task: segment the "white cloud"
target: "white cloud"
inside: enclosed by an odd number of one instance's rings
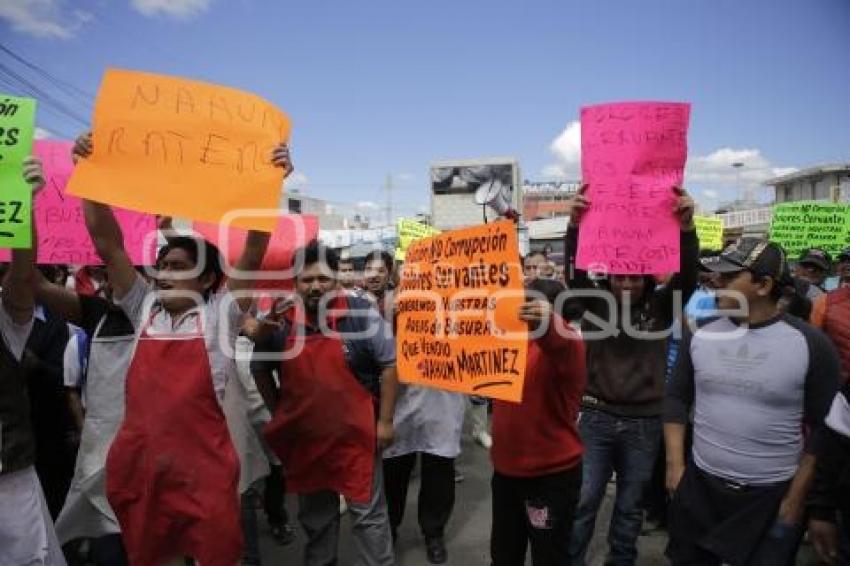
[[[187,19],[197,15],[207,10],[212,2],[212,0],[132,0],[132,4],[134,8],[146,16],[163,15],[179,19]]]
[[[93,19],[92,14],[79,10],[71,10],[64,7],[68,3],[64,0],[0,0],[0,18],[8,22],[14,31],[31,35],[36,37],[47,38],[68,39],[74,36],[80,28]]]
[[[703,156],[690,156],[688,162],[685,174],[686,185],[700,189],[703,195],[713,200],[731,201],[744,196],[748,192],[760,200],[772,197],[771,190],[762,186],[765,180],[795,171],[795,168],[781,167],[774,164],[757,149],[738,149],[725,147]],[[733,167],[734,163],[742,163],[740,167]]]
[[[54,138],[57,136],[54,133],[44,128],[36,127],[34,131],[34,139],[38,140]]]
[[[358,201],[355,206],[360,209],[367,210],[377,210],[381,208],[379,204],[371,201]]]
[[[562,132],[552,141],[549,147],[550,152],[554,155],[556,162],[548,165],[542,171],[543,176],[547,178],[566,179],[575,179],[580,176],[581,164],[581,129],[579,121],[570,121]]]

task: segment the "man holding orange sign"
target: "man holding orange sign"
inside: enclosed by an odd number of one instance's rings
[[[106,267],[116,301],[139,333],[127,377],[125,420],[110,449],[106,464],[108,497],[120,523],[130,563],[156,564],[191,555],[205,565],[231,566],[241,560],[242,544],[238,490],[239,465],[221,406],[225,385],[236,372],[234,359],[226,354],[220,338],[227,339],[232,350],[244,312],[251,306],[251,297],[234,298],[233,293],[251,288],[251,280],[231,277],[224,286],[218,250],[208,242],[190,237],[174,237],[158,252],[154,285],[149,285],[134,269],[124,248],[121,230],[110,207],[85,199],[83,205],[87,228]],[[236,268],[243,273],[258,270],[269,242],[269,234],[251,230]],[[292,171],[287,145],[281,143],[274,152],[272,162],[287,175]],[[91,136],[81,136],[74,147],[75,157],[83,162],[93,151]],[[123,183],[122,177],[113,177],[112,184]]]

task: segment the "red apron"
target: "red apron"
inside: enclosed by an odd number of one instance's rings
[[[334,491],[357,503],[369,503],[371,493],[376,440],[375,408],[373,398],[349,368],[344,355],[344,344],[338,335],[326,336],[319,332],[296,337],[296,324],[292,323],[285,344],[285,351],[292,349],[296,339],[305,340],[303,351],[297,356],[281,363],[281,397],[272,420],[265,428],[265,439],[281,461],[285,471],[287,492],[308,493],[327,490]],[[331,320],[329,326],[335,330],[337,320]]]
[[[238,490],[239,462],[231,441],[222,410],[215,395],[203,333],[151,336],[146,326],[142,331],[127,375],[125,419],[110,449],[106,464],[106,486],[108,499],[117,516],[131,565],[158,566],[177,557],[193,556],[204,566],[233,566],[239,563],[242,553],[242,539]]]

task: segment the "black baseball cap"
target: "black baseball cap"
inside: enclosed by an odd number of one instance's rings
[[[826,271],[830,270],[832,262],[830,255],[826,251],[816,248],[811,248],[803,251],[798,262],[800,264],[809,264]]]
[[[771,277],[778,282],[787,268],[785,254],[783,250],[779,245],[764,239],[752,237],[742,237],[737,242],[728,246],[718,255],[701,258],[700,263],[702,269],[716,273],[736,273],[741,271],[748,270],[758,275]]]

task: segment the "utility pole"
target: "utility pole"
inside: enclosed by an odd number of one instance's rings
[[[386,226],[392,226],[393,222],[393,210],[392,191],[394,190],[392,176],[391,174],[387,174],[384,189],[386,193]]]
[[[740,181],[740,169],[744,166],[744,162],[734,162],[730,165],[734,168],[736,176],[736,182],[739,198],[740,199],[748,204],[753,200],[751,196],[748,191],[744,191]]]

